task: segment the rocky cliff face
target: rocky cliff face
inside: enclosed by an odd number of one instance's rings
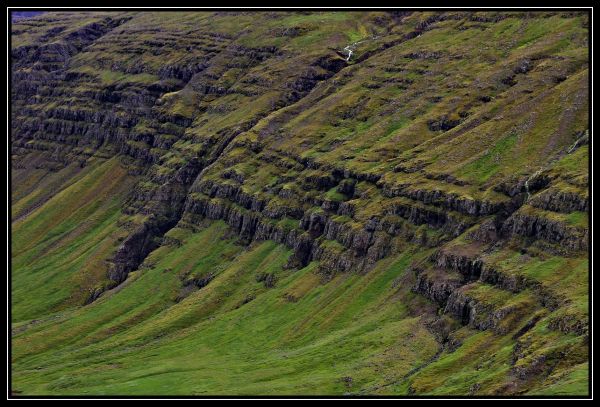
[[[317,264],[316,273],[324,283],[343,273],[366,274],[382,261],[409,250],[419,254],[404,284],[436,306],[439,314],[456,319],[458,327],[445,333],[442,346],[460,346],[462,329],[493,332],[496,336],[519,338],[548,319],[550,331],[587,336],[587,315],[571,309],[577,297],[546,271],[552,262],[582,262],[588,251],[587,134],[587,56],[586,15],[544,13],[364,13],[315,16],[291,13],[191,14],[189,18],[175,13],[49,13],[12,25],[11,137],[13,169],[58,172],[76,162],[82,169],[91,162],[117,156],[122,167],[138,181],[125,198],[121,210],[127,218],[126,234],[108,258],[107,274],[99,280],[85,303],[95,303],[107,290],[122,285],[157,249],[169,247],[169,230],[202,228],[212,221],[224,221],[239,244],[250,247],[258,242],[274,241],[292,250],[285,268],[294,270]],[[515,349],[512,393],[528,389],[544,369],[535,366],[550,362],[541,345],[519,340]],[[212,285],[216,273],[182,282],[186,292]],[[255,277],[267,290],[276,286],[278,277],[265,271]],[[577,52],[565,52],[560,41],[566,31]],[[348,42],[356,44],[350,59],[343,51]],[[545,33],[536,38],[533,27]]]

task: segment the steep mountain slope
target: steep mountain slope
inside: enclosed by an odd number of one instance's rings
[[[588,74],[588,15],[584,13],[455,12],[288,12],[139,12],[47,13],[12,24],[12,383],[14,394],[588,394],[588,211]]]

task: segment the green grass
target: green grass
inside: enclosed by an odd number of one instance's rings
[[[89,171],[76,177],[76,181],[69,185],[40,207],[12,224],[12,284],[13,294],[12,313],[13,321],[21,321],[38,317],[70,305],[79,305],[87,298],[90,290],[105,281],[106,265],[103,260],[116,248],[118,237],[125,233],[117,227],[125,192],[133,181],[120,166],[117,158],[91,166]]]
[[[588,55],[586,17],[513,14],[478,22],[450,10],[442,20],[431,22],[434,11],[395,17],[383,12],[210,13],[206,12],[122,13],[133,18],[68,58],[68,70],[88,74],[70,81],[32,83],[40,91],[14,106],[17,140],[13,153],[12,228],[12,389],[28,395],[123,394],[219,395],[344,394],[583,394],[587,391],[586,336],[568,331],[570,324],[588,320],[588,253],[569,253],[548,242],[504,234],[496,246],[470,236],[494,216],[469,215],[448,209],[450,199],[476,204],[512,204],[499,185],[515,188],[541,167],[550,180],[549,191],[587,195],[589,146],[566,152],[588,125]],[[186,211],[161,244],[124,283],[83,307],[90,290],[107,286],[109,261],[120,243],[141,222],[171,207],[167,193],[181,190],[188,204],[198,200],[229,208],[229,223],[260,222],[287,232],[305,233],[300,220],[278,215],[282,209],[301,209],[306,220],[314,212],[342,226],[334,240],[317,239],[328,260],[355,260],[349,247],[359,241],[371,219],[382,221],[373,239],[389,238],[389,254],[367,269],[343,274],[316,260],[299,270],[287,267],[293,249],[267,240],[244,245],[224,221],[209,221]],[[415,291],[414,266],[431,265],[427,259],[440,247],[480,256],[506,278],[526,278],[530,285],[518,293],[479,281],[463,288],[464,295],[486,307],[476,321],[496,311],[500,329],[481,331],[462,325]],[[70,27],[51,40],[57,45],[70,41],[69,32],[107,16],[103,14],[60,13],[13,25],[14,46],[42,44],[42,37],[52,26]],[[578,233],[587,232],[587,212],[560,213],[541,210],[531,202],[516,213],[547,219]],[[200,61],[208,65],[188,82],[164,78],[166,68],[195,67]],[[469,230],[455,238],[452,225],[434,227],[422,215],[427,210],[441,219],[446,215]],[[138,153],[150,152],[156,160],[151,164],[116,155],[122,142]],[[110,125],[61,119],[63,114],[91,117],[98,111],[115,120]],[[204,168],[189,190],[182,184],[192,159]],[[326,200],[346,203],[349,211],[342,216],[314,204]],[[341,175],[358,181],[352,198],[337,191]],[[207,192],[213,186],[241,189],[237,201]],[[452,344],[441,351],[436,323],[447,326]],[[445,118],[459,121],[452,129],[431,131],[430,123]],[[343,47],[360,40],[349,64],[344,63]],[[411,210],[404,218],[389,213],[395,203]],[[530,321],[539,318],[535,326],[518,338],[513,336]],[[523,60],[531,60],[531,71],[514,73]],[[395,189],[414,194],[417,198],[388,196]],[[427,29],[414,38],[406,35],[427,22]],[[266,273],[275,277],[272,287],[257,278]],[[16,68],[28,74],[39,68],[25,64]],[[170,91],[150,101],[159,85]],[[263,214],[246,204],[265,202]],[[522,379],[515,369],[535,371]],[[202,289],[192,282],[211,279]],[[556,297],[557,309],[543,302]],[[550,326],[565,320],[566,330]],[[113,104],[104,90],[121,100]],[[425,193],[438,197],[425,203]],[[152,149],[145,136],[154,136]]]
[[[334,187],[326,192],[325,196],[328,200],[335,201],[343,201],[347,199],[347,197],[343,194],[337,191],[337,187]]]
[[[588,375],[589,377],[589,368],[588,363],[583,363],[577,366],[569,372],[565,373],[558,377],[552,377],[555,382],[551,382],[543,387],[530,392],[529,395],[539,395],[564,396],[574,394],[585,394],[589,392]]]
[[[464,394],[477,382],[487,392],[501,384],[508,373],[512,347],[509,337],[494,337],[492,333],[465,331],[464,343],[456,352],[444,354],[435,362],[430,362],[439,347],[418,317],[411,316],[406,304],[406,294],[398,295],[392,283],[402,278],[413,257],[409,253],[384,260],[366,275],[340,275],[324,285],[315,274],[316,263],[296,272],[283,268],[291,251],[271,242],[257,243],[247,250],[222,238],[227,226],[218,222],[196,233],[183,229],[175,229],[168,233],[184,243],[178,247],[164,246],[151,254],[140,271],[132,273],[122,289],[110,292],[89,306],[56,314],[59,324],[50,318],[14,336],[13,387],[27,394],[339,394],[406,394],[410,388],[421,394]],[[180,302],[174,301],[182,287],[180,276],[189,273],[200,276],[210,272],[216,275],[209,285],[192,293]],[[559,382],[558,391],[578,391],[583,376],[570,374]],[[278,275],[275,287],[268,289],[254,279],[259,271]],[[425,367],[412,377],[405,378],[405,373],[419,366]],[[213,260],[225,256],[220,263]]]
[[[588,220],[589,218],[588,213],[584,212],[573,212],[569,214],[568,214],[566,218],[567,222],[572,225],[574,226],[587,228],[588,226]]]
[[[517,141],[517,134],[512,134],[499,140],[492,148],[485,152],[482,156],[463,167],[461,174],[464,178],[474,179],[480,182],[485,182],[497,172],[501,167],[500,162],[503,157],[510,155]]]
[[[202,232],[189,236],[182,247],[166,252],[163,248],[152,254],[148,262],[161,258],[150,268],[135,273],[124,288],[83,309],[73,311],[59,326],[50,324],[32,327],[15,338],[15,389],[23,389],[29,394],[131,394],[266,394],[297,393],[326,394],[347,391],[341,377],[353,376],[353,388],[378,381],[371,363],[389,369],[402,371],[429,357],[435,350],[435,342],[414,318],[408,318],[403,304],[389,297],[391,282],[403,273],[410,260],[409,256],[389,260],[365,277],[355,275],[341,276],[322,286],[313,274],[314,265],[295,272],[282,269],[290,252],[270,242],[261,243],[248,251],[238,253],[235,261],[222,269],[211,283],[177,304],[172,301],[179,282],[177,276],[191,264],[194,274],[214,270],[210,263],[194,260],[203,253],[222,253],[221,241],[217,236],[225,229],[217,223]],[[257,271],[275,273],[280,277],[274,289],[266,289],[253,280]],[[379,360],[380,351],[387,350],[404,355],[401,362]],[[403,343],[402,337],[416,335],[423,338],[419,347]],[[42,370],[30,370],[44,359]],[[240,306],[248,296],[256,298]]]

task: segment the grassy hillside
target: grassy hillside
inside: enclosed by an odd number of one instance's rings
[[[395,12],[123,12],[51,12],[12,22],[11,173],[12,392],[16,395],[327,395],[584,395],[588,394],[589,95],[588,15],[576,12]]]

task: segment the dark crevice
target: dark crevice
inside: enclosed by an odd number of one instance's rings
[[[283,106],[277,106],[274,110],[266,112],[243,124],[236,126],[236,130],[231,132],[225,132],[220,142],[212,146],[207,156],[194,158],[186,165],[178,173],[170,182],[170,186],[177,186],[178,192],[175,202],[171,201],[167,213],[154,213],[131,234],[126,239],[118,249],[109,266],[108,276],[111,282],[108,287],[94,291],[85,303],[88,304],[100,297],[107,290],[113,288],[124,282],[130,272],[137,270],[149,254],[161,245],[161,241],[165,234],[179,223],[184,213],[186,200],[189,189],[196,179],[202,177],[203,172],[219,159],[235,139],[239,135],[251,129],[262,119],[280,110],[288,107],[302,100],[319,83],[333,76],[342,69],[344,65],[331,62],[332,56],[324,56],[315,63],[328,69],[328,74],[308,80],[304,78],[302,86],[294,92],[291,97],[284,97]],[[300,263],[305,263],[307,259],[302,259]]]

